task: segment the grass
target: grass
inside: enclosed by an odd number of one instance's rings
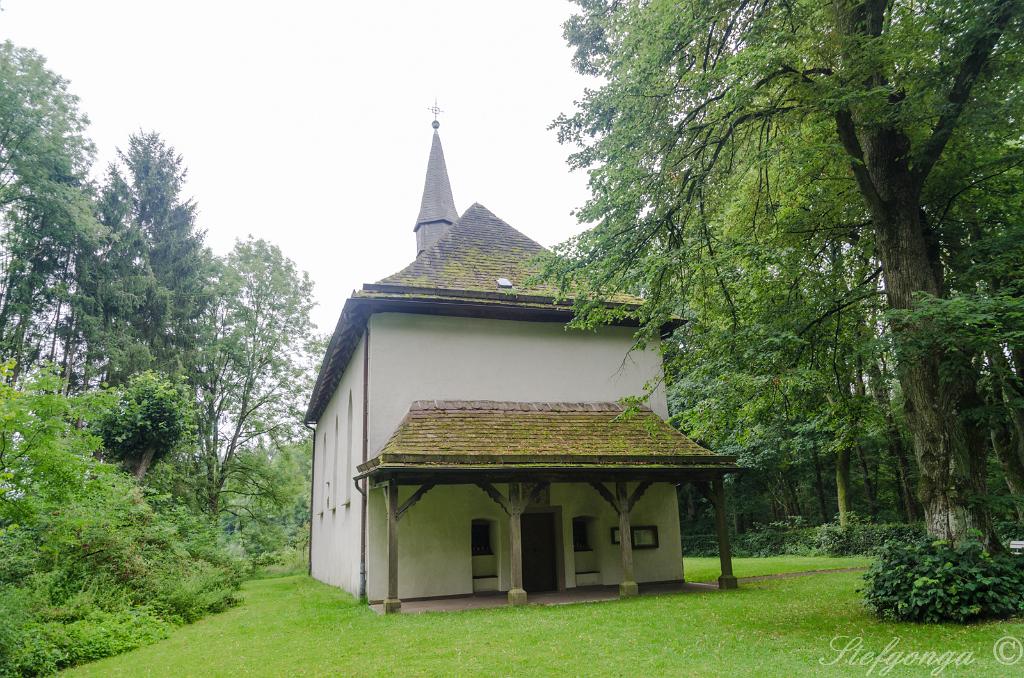
[[[818,658],[835,659],[830,643],[835,636],[861,637],[866,650],[880,651],[896,637],[901,650],[974,652],[974,663],[964,668],[949,667],[940,675],[1005,676],[1013,671],[993,660],[992,643],[1008,634],[1024,640],[1024,622],[955,626],[915,625],[877,622],[864,611],[856,590],[861,580],[858,573],[831,573],[746,584],[736,591],[677,594],[592,604],[379,616],[343,592],[301,576],[250,581],[245,587],[243,605],[178,630],[166,641],[69,671],[70,676],[548,675],[627,676],[654,675],[697,676],[732,676],[867,675],[867,667],[821,666]],[[845,560],[784,558],[770,564],[736,559],[738,577],[788,570],[851,566]],[[707,559],[687,559],[688,572],[704,577],[712,575]],[[889,675],[928,675],[932,667],[896,667]]]
[[[867,567],[871,560],[865,556],[843,557],[791,556],[775,556],[759,558],[733,558],[734,576],[741,577],[763,576],[773,574],[849,568],[856,567]],[[720,574],[720,566],[718,557],[685,557],[684,562],[685,580],[693,582],[715,582]]]

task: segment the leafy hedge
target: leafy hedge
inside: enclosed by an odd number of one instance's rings
[[[911,543],[890,543],[879,551],[875,560],[865,575],[866,585],[863,591],[866,605],[878,616],[889,619],[918,622],[951,622],[963,623],[981,619],[1002,619],[1024,613],[1024,558],[1004,554],[988,555],[978,541],[965,541],[955,546],[943,541],[917,540]]]
[[[183,512],[155,512],[132,481],[115,471],[93,480],[88,494],[50,512],[36,525],[6,528],[0,535],[0,676],[49,674],[62,667],[123,652],[165,637],[174,625],[191,622],[210,612],[220,611],[235,603],[243,568],[219,546],[217,528]]]
[[[813,527],[794,526],[790,523],[775,523],[738,535],[731,535],[732,555],[740,557],[764,557],[780,555],[824,555],[831,556],[868,555],[876,552],[888,543],[905,543],[919,539],[924,535],[923,525],[915,524],[891,523],[879,524],[852,522],[844,528],[835,522]],[[715,534],[693,535],[683,534],[683,554],[691,556],[716,556],[718,552],[717,538]]]

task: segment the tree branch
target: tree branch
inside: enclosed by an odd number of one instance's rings
[[[968,55],[961,64],[947,97],[947,106],[936,123],[929,138],[922,147],[912,171],[917,187],[921,187],[941,155],[955,128],[973,87],[1007,25],[1015,12],[1017,2],[1013,0],[1001,0],[994,6],[990,21],[985,21],[981,34],[976,37]]]

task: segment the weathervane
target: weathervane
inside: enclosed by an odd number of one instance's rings
[[[433,113],[434,119],[431,126],[435,129],[438,129],[440,125],[438,119],[438,114],[445,112],[438,107],[438,103],[436,97],[433,107],[428,107],[427,110]]]

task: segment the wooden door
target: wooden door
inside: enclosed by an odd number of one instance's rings
[[[552,591],[557,589],[554,513],[523,513],[521,519],[523,574],[523,588],[528,592]]]

